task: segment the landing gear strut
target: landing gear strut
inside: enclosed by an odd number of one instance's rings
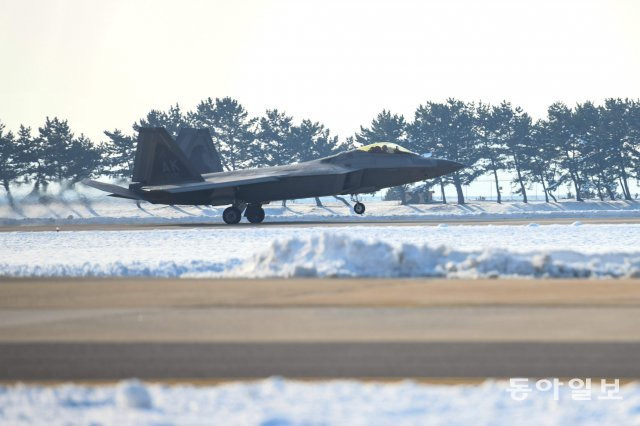
[[[246,209],[245,216],[250,223],[261,223],[265,217],[265,213],[263,208],[258,204],[249,204]]]
[[[225,209],[222,216],[225,223],[230,224],[236,224],[240,222],[242,214],[240,210],[236,207],[232,206]]]

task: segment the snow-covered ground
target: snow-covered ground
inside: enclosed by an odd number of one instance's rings
[[[537,391],[534,380],[528,381],[532,392],[522,401],[512,400],[508,382],[487,381],[479,385],[443,385],[421,384],[410,381],[391,383],[362,382],[351,380],[304,382],[273,378],[255,382],[242,382],[202,387],[179,385],[172,386],[126,381],[115,385],[93,386],[66,385],[47,387],[22,385],[0,386],[0,424],[20,425],[25,424],[89,424],[136,425],[159,424],[282,425],[438,425],[464,424],[485,425],[640,425],[640,384],[621,386],[616,400],[603,400],[599,381],[593,381],[591,391],[584,395],[589,400],[575,400],[566,384],[560,387],[558,397],[554,398],[553,391]]]
[[[473,202],[465,205],[449,204],[436,204],[403,206],[395,202],[366,202],[367,210],[364,216],[356,215],[349,207],[334,199],[325,199],[325,207],[318,207],[312,202],[289,202],[287,207],[282,207],[280,203],[265,205],[266,221],[315,221],[328,219],[355,222],[375,219],[418,220],[481,219],[485,220],[550,218],[631,217],[640,217],[640,201],[589,201],[585,202],[565,201],[558,203],[533,202],[527,204],[519,202],[507,202],[500,204],[493,202]],[[8,226],[42,224],[60,224],[117,223],[121,224],[188,223],[220,223],[223,207],[166,206],[143,203],[139,209],[133,201],[102,196],[83,197],[57,198],[46,203],[38,202],[34,199],[21,203],[14,210],[7,203],[0,203],[0,226]]]
[[[163,276],[182,277],[205,276],[261,277],[316,276],[442,276],[451,277],[540,276],[561,277],[640,276],[640,224],[600,224],[540,225],[533,222],[527,225],[507,226],[481,225],[420,225],[388,226],[354,225],[336,228],[319,226],[303,227],[228,227],[126,231],[24,232],[0,232],[0,276]]]
[[[9,276],[216,276],[262,277],[269,276],[527,276],[640,276],[640,225],[536,225],[535,221],[551,218],[571,218],[579,224],[579,219],[640,217],[640,203],[627,201],[604,202],[518,203],[475,202],[464,206],[439,204],[404,206],[394,202],[368,201],[365,216],[355,215],[349,207],[334,199],[325,199],[326,207],[318,207],[312,202],[289,203],[287,207],[276,204],[266,206],[267,221],[337,221],[349,223],[346,227],[251,227],[199,228],[180,230],[44,232],[0,233],[0,275]],[[95,190],[56,198],[44,203],[34,198],[23,198],[17,209],[0,202],[0,226],[47,224],[59,226],[90,223],[107,224],[179,224],[221,222],[222,208],[142,204],[140,209],[131,201],[107,197]],[[463,226],[442,224],[438,226],[361,226],[359,222],[374,219],[446,221],[472,219],[497,220],[509,218],[531,221],[529,226]]]

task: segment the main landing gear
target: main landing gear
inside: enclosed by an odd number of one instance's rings
[[[261,223],[265,217],[265,213],[263,208],[258,204],[249,204],[246,209],[245,216],[250,223]]]
[[[225,223],[230,224],[236,224],[240,222],[242,215],[241,210],[234,206],[232,206],[225,209],[222,216]]]
[[[244,215],[250,223],[261,223],[265,217],[265,213],[263,208],[258,204],[248,204],[245,210],[243,205],[236,205],[226,208],[223,212],[223,219],[225,223],[230,224],[236,224],[240,222],[243,214],[242,211],[244,209]]]

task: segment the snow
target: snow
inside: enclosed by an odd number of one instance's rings
[[[134,408],[135,409],[150,409],[152,406],[152,402],[151,397],[146,386],[136,379],[120,382],[116,389],[116,406],[120,409]]]
[[[589,225],[576,220],[570,225],[541,225],[535,221],[552,218],[580,219],[640,217],[640,203],[634,201],[535,203],[508,203],[476,202],[461,206],[456,204],[400,205],[396,202],[370,202],[364,216],[356,215],[346,206],[334,200],[322,207],[309,203],[289,203],[287,208],[274,204],[265,206],[268,221],[345,221],[349,226],[334,228],[318,225],[306,227],[242,227],[174,229],[152,229],[141,231],[89,231],[63,232],[68,224],[201,224],[221,222],[222,208],[141,204],[141,210],[132,201],[90,194],[73,197],[51,199],[43,203],[27,197],[16,210],[0,203],[0,226],[51,224],[51,232],[0,232],[0,276],[159,276],[172,277],[217,276],[259,277],[268,276],[470,276],[479,277],[501,275],[526,276],[638,276],[640,225],[626,224]],[[440,223],[451,220],[486,220],[519,219],[532,222],[520,226],[461,225]],[[408,222],[430,220],[435,226],[365,226],[358,223],[373,219],[389,219]]]
[[[187,229],[156,229],[141,231],[11,232],[0,233],[0,276],[121,276],[202,277],[231,276],[236,277],[295,276],[411,276],[490,277],[498,275],[568,277],[619,277],[640,275],[640,224],[584,224],[579,226],[566,225],[514,226],[473,225],[433,226],[422,225],[384,226],[355,225],[337,228],[321,226],[191,228]]]
[[[589,201],[585,202],[565,201],[557,203],[532,202],[527,204],[519,202],[507,202],[500,204],[492,202],[471,202],[463,206],[455,204],[401,205],[396,202],[367,202],[365,216],[356,215],[351,209],[340,202],[333,200],[326,202],[325,207],[316,207],[315,203],[289,202],[286,208],[277,203],[265,205],[267,222],[290,221],[314,221],[330,219],[357,223],[366,220],[392,219],[406,221],[432,219],[441,221],[455,219],[487,220],[511,219],[616,217],[614,218],[640,217],[640,201]],[[17,209],[12,209],[6,204],[0,204],[0,226],[33,225],[106,224],[220,223],[224,207],[154,205],[142,202],[140,210],[133,201],[100,196],[96,198],[68,199],[59,198],[42,203],[34,201],[21,203]]]
[[[108,424],[131,425],[171,424],[277,425],[321,424],[438,425],[458,424],[501,425],[579,424],[583,425],[622,424],[640,424],[640,385],[634,383],[619,387],[621,400],[602,400],[599,382],[595,380],[588,401],[573,400],[568,386],[560,386],[558,399],[554,400],[552,391],[537,391],[533,381],[529,381],[532,391],[523,402],[511,398],[506,381],[487,381],[478,385],[439,385],[419,383],[407,380],[399,382],[364,382],[353,380],[339,380],[310,382],[290,380],[275,377],[253,382],[234,382],[215,386],[167,385],[135,382],[139,392],[145,392],[149,397],[149,405],[139,406],[119,403],[123,388],[130,386],[130,382],[98,386],[84,386],[73,384],[54,386],[22,385],[0,386],[0,424],[22,425],[31,424]]]
[[[603,254],[591,255],[570,251],[531,252],[519,253],[495,249],[487,249],[480,251],[457,251],[445,246],[436,246],[403,244],[399,247],[383,242],[367,242],[333,234],[324,234],[320,236],[303,239],[293,238],[282,242],[276,241],[269,248],[229,271],[226,275],[242,277],[436,277],[463,278],[534,277],[574,278],[595,277],[640,277],[640,252],[631,255],[623,254]]]

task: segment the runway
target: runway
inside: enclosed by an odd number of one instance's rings
[[[485,219],[468,217],[457,219],[432,217],[409,220],[400,218],[396,219],[373,219],[361,218],[351,219],[299,220],[285,221],[281,220],[270,222],[268,218],[262,224],[252,224],[244,221],[235,225],[230,225],[220,222],[197,222],[179,223],[178,221],[162,223],[59,223],[53,220],[47,221],[43,224],[13,225],[0,226],[0,232],[32,232],[55,231],[65,232],[69,231],[120,230],[182,229],[227,229],[231,227],[243,229],[250,228],[324,227],[329,228],[335,228],[357,226],[436,226],[440,224],[459,225],[526,225],[532,223],[543,225],[558,224],[570,224],[577,221],[587,224],[640,224],[640,217],[585,217],[578,214],[560,218],[531,217],[526,219],[516,218]]]
[[[240,379],[276,375],[305,378],[357,377],[362,378],[451,378],[468,379],[490,377],[640,377],[640,280],[631,280],[293,280],[184,280],[66,279],[54,280],[14,279],[0,283],[0,380],[108,380],[132,377],[169,380]]]
[[[119,343],[0,344],[0,378],[5,381],[26,380],[36,381],[65,380],[116,380],[131,377],[153,380],[250,379],[275,375],[299,378],[393,378],[410,377],[422,379],[505,377],[590,377],[640,378],[640,367],[637,362],[640,351],[640,343],[561,343],[535,342],[450,342],[296,343],[251,343]]]

